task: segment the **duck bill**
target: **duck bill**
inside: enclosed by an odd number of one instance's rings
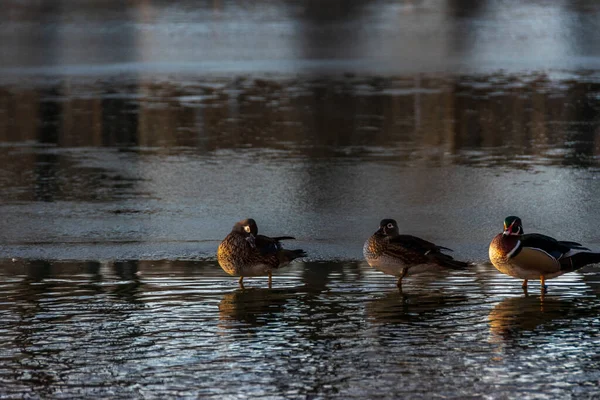
[[[506,227],[506,224],[504,230],[503,235],[508,236],[506,235],[511,235],[515,234],[512,230],[514,225],[516,221],[516,220],[509,225],[511,226]]]

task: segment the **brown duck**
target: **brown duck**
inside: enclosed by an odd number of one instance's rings
[[[529,234],[524,234],[521,218],[514,216],[509,216],[504,221],[504,231],[494,237],[489,247],[489,258],[493,265],[502,273],[524,280],[522,286],[525,291],[529,279],[540,279],[542,292],[546,291],[545,281],[576,270],[586,265],[600,262],[600,253],[591,252],[588,248],[584,247],[579,243],[570,241],[559,241],[551,237],[537,233]]]
[[[239,286],[243,288],[243,278],[254,276],[269,276],[268,287],[272,286],[272,271],[288,264],[294,259],[307,256],[303,250],[283,250],[280,240],[295,239],[290,236],[273,237],[273,238],[258,234],[257,223],[252,219],[245,219],[235,224],[232,230],[219,245],[217,253],[217,260],[224,271],[233,276],[239,276]]]
[[[392,219],[383,219],[380,223],[379,229],[365,242],[363,249],[364,256],[369,265],[387,274],[398,277],[397,286],[401,288],[403,278],[416,273],[429,272],[434,272],[445,269],[463,269],[469,266],[468,263],[455,260],[450,256],[442,253],[442,249],[452,251],[445,247],[439,246],[417,237],[409,235],[400,235],[398,226],[396,221]]]

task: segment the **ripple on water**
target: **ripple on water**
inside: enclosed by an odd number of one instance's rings
[[[0,272],[4,279],[0,294],[10,300],[1,304],[0,365],[1,394],[10,397],[25,393],[45,397],[108,396],[122,398],[141,396],[209,397],[262,396],[293,398],[341,396],[347,398],[408,396],[421,399],[435,393],[448,397],[481,396],[492,392],[502,396],[538,394],[544,396],[591,395],[600,376],[597,331],[600,326],[600,302],[595,284],[599,277],[594,269],[549,281],[549,293],[542,297],[532,283],[529,296],[524,295],[517,280],[498,274],[492,266],[483,264],[470,270],[433,278],[408,277],[402,293],[395,288],[395,279],[373,270],[361,262],[299,263],[275,275],[273,289],[266,288],[266,278],[247,279],[245,290],[239,289],[235,278],[227,276],[212,262],[128,261],[124,270],[123,264],[103,263],[90,274],[81,274],[82,262],[50,262],[35,269],[36,262],[3,263]]]

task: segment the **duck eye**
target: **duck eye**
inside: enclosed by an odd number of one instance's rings
[[[392,229],[393,228],[393,224],[392,223],[388,223],[387,228]]]
[[[244,230],[248,233],[252,232],[251,231],[250,226],[246,225],[245,227],[244,225]]]

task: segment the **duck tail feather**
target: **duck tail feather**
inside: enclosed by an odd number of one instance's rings
[[[452,259],[453,260],[445,261],[444,265],[452,269],[460,269],[460,270],[469,268],[471,265],[470,263],[456,260]]]
[[[595,264],[600,263],[600,253],[591,252],[587,251],[583,252],[583,251],[570,256],[559,260],[561,266],[561,270],[567,272],[574,271],[583,267],[590,264]]]
[[[280,236],[278,237],[271,238],[277,241],[286,240],[295,240],[295,237],[289,236]]]
[[[465,269],[471,266],[471,263],[461,261],[453,259],[451,256],[440,253],[436,253],[434,256],[440,266],[446,267],[450,269]]]
[[[280,253],[287,262],[291,261],[298,258],[306,257],[307,255],[305,251],[301,249],[298,249],[294,250],[284,250]]]

